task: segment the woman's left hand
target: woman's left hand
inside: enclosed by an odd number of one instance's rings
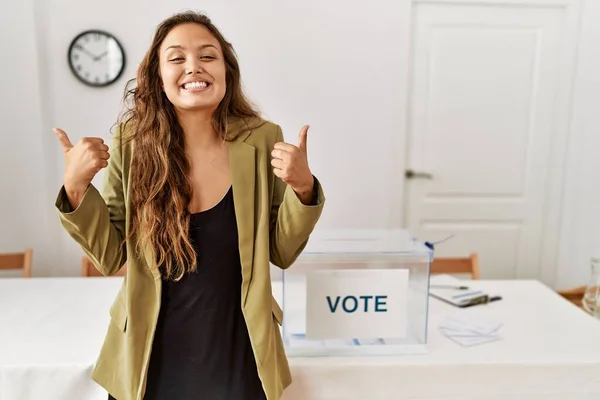
[[[290,185],[304,204],[308,204],[311,200],[313,196],[314,184],[314,178],[310,170],[308,163],[306,141],[307,143],[307,133],[310,126],[306,125],[300,131],[297,147],[288,143],[280,142],[276,143],[272,152],[272,158],[271,163],[274,169],[274,174],[284,182]]]

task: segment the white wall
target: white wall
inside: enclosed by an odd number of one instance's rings
[[[374,228],[401,225],[401,188],[389,184],[396,172],[389,165],[403,165],[403,152],[396,153],[397,127],[403,124],[406,64],[402,55],[407,52],[408,2],[373,3],[311,0],[297,3],[261,0],[248,3],[214,0],[203,2],[202,6],[234,45],[240,58],[244,81],[251,96],[270,119],[282,125],[286,139],[295,144],[300,127],[308,122],[311,126],[308,142],[311,166],[324,185],[328,201],[320,226]],[[48,182],[50,195],[38,201],[45,205],[52,203],[60,185],[63,163],[62,155],[50,128],[60,126],[75,140],[87,135],[106,138],[119,110],[123,86],[128,78],[134,77],[136,67],[149,43],[156,24],[170,14],[191,7],[188,1],[125,1],[108,0],[100,6],[73,0],[35,0],[36,13],[40,16],[37,37],[28,37],[30,46],[36,45],[38,53],[33,52],[21,63],[36,69],[36,56],[41,60],[39,71],[27,74],[41,76],[42,88],[32,90],[32,96],[42,100],[47,116],[42,116],[39,109],[29,117],[42,139],[35,143],[50,153],[46,159],[35,157],[35,179]],[[67,45],[78,32],[90,28],[100,28],[115,34],[126,48],[128,65],[124,75],[116,85],[105,89],[93,89],[83,86],[71,75],[66,60]],[[60,237],[59,251],[45,267],[36,264],[42,258],[48,259],[46,252],[37,251],[35,273],[57,275],[77,274],[80,250],[62,230],[53,214],[44,231],[50,237]],[[16,18],[9,12],[14,27],[6,36],[14,36],[21,21],[31,17],[30,9]],[[9,225],[23,235],[14,245],[23,243],[29,229],[12,219]],[[29,182],[21,182],[11,190],[21,196],[33,189]],[[2,123],[12,128],[21,122],[3,119]],[[11,214],[3,199],[2,214]],[[47,163],[52,173],[40,175]],[[20,110],[21,105],[15,104],[11,114]]]
[[[2,91],[2,105],[0,109],[0,252],[22,251],[26,247],[31,247],[43,257],[36,258],[36,264],[41,271],[48,271],[53,263],[45,256],[55,254],[54,250],[60,243],[53,233],[52,206],[48,200],[48,178],[53,176],[55,171],[48,169],[49,162],[53,157],[53,148],[48,149],[44,144],[42,127],[43,122],[40,80],[42,73],[36,40],[35,17],[33,0],[22,0],[11,3],[9,11],[0,13],[0,52],[3,56],[3,62],[0,68],[0,87]]]
[[[403,131],[406,100],[407,48],[410,16],[408,0],[369,2],[335,0],[323,1],[283,2],[267,0],[248,2],[209,0],[201,4],[237,49],[247,90],[269,118],[283,126],[287,141],[296,142],[298,129],[307,122],[312,126],[308,142],[311,165],[323,182],[329,200],[319,227],[385,228],[402,226],[403,190],[397,176],[403,172],[405,154]],[[191,7],[189,2],[178,0],[168,2],[132,0],[128,1],[106,0],[101,6],[73,0],[23,0],[5,5],[0,16],[3,54],[10,55],[0,68],[3,92],[10,95],[0,111],[2,157],[0,161],[0,252],[32,245],[36,250],[34,270],[35,275],[77,275],[80,250],[63,231],[52,207],[61,180],[63,160],[51,128],[60,125],[76,140],[84,136],[106,137],[118,113],[125,80],[134,76],[136,67],[151,39],[156,24],[169,14]],[[600,29],[592,22],[600,20],[600,4],[587,0],[584,14],[574,102],[573,133],[570,144],[564,205],[561,253],[557,275],[558,287],[586,281],[593,239],[599,236],[598,220],[600,205],[595,201],[600,167],[596,154],[600,114],[596,109],[598,88]],[[84,87],[71,75],[66,60],[67,46],[76,34],[88,28],[100,28],[115,34],[127,50],[127,68],[119,83],[103,90]]]
[[[592,256],[600,257],[600,51],[600,2],[593,0],[586,0],[583,5],[581,24],[578,64],[575,78],[575,91],[573,100],[572,123],[564,193],[561,244],[556,280],[556,287],[565,288],[587,283],[591,274],[590,260]]]

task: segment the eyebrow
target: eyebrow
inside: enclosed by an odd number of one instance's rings
[[[215,46],[211,44],[203,44],[205,45],[198,46],[198,50],[201,50],[205,48],[211,47],[217,49],[216,46]],[[174,45],[170,46],[165,49],[165,52],[170,49],[183,49],[183,47],[179,45]]]

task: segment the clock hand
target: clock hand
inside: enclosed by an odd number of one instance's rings
[[[97,57],[89,51],[83,47],[81,45],[80,50],[82,51],[87,54],[87,55],[93,59],[94,59]]]
[[[98,56],[94,57],[94,61],[98,61],[106,55],[108,54],[108,51],[105,51],[105,52],[101,54]]]

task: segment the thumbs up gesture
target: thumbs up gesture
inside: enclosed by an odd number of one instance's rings
[[[313,192],[314,178],[308,165],[307,150],[307,135],[309,126],[305,125],[300,132],[297,146],[282,142],[275,143],[272,153],[272,157],[271,164],[274,169],[274,174],[284,182],[290,185],[300,198],[301,201],[306,204],[311,200]]]
[[[83,138],[73,146],[67,134],[62,129],[56,128],[52,130],[56,133],[64,154],[66,165],[63,179],[63,183],[67,192],[83,194],[97,173],[108,165],[108,160],[110,156],[108,152],[108,147],[101,138]]]

